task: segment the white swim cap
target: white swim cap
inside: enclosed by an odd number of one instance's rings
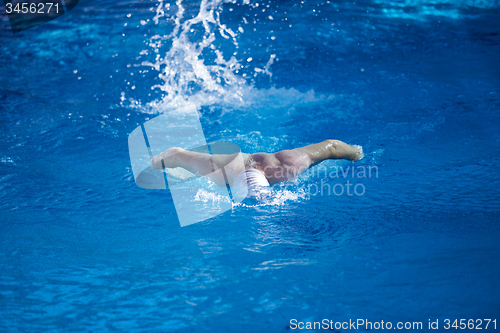
[[[259,189],[262,187],[269,187],[270,185],[267,179],[262,172],[256,169],[252,168],[248,168],[240,172],[236,178],[231,188],[232,194],[241,197],[256,197],[260,193]]]

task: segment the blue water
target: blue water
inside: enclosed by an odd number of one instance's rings
[[[496,1],[335,1],[207,3],[214,20],[205,27],[193,21],[200,11],[200,2],[170,3],[163,18],[156,14],[157,1],[81,1],[72,11],[57,20],[13,35],[2,6],[0,21],[0,331],[11,332],[288,332],[291,319],[306,321],[363,319],[395,322],[439,320],[442,331],[444,319],[498,319],[500,307],[500,179],[498,175],[500,152],[500,2]],[[274,188],[274,201],[245,203],[211,219],[181,229],[170,192],[141,189],[134,183],[127,145],[128,135],[139,125],[156,116],[186,105],[197,107],[207,141],[236,142],[244,152],[275,151],[333,139],[364,146],[365,158],[359,162],[329,161],[319,165],[329,170],[351,167],[377,168],[378,176],[334,178],[309,171],[296,181]],[[363,184],[364,195],[308,195],[302,189],[344,183]],[[217,62],[215,51],[220,52],[223,62]],[[207,200],[207,209],[218,203]]]

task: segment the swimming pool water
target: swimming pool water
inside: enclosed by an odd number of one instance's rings
[[[500,289],[499,201],[500,115],[500,4],[496,1],[386,1],[220,2],[165,2],[135,1],[81,1],[71,12],[47,24],[12,35],[6,16],[1,16],[0,112],[0,330],[9,332],[104,331],[155,332],[277,332],[290,330],[290,319],[305,321],[364,319],[396,322],[458,319],[498,318]],[[243,152],[274,151],[334,139],[364,146],[365,158],[359,162],[327,161],[294,181],[274,188],[272,201],[247,202],[209,220],[181,229],[169,191],[143,190],[134,183],[126,138],[137,126],[158,115],[186,106],[197,107],[207,141],[237,142]],[[303,189],[347,183],[364,185],[364,195],[309,194]],[[316,171],[376,167],[377,175],[362,179],[351,174],[334,178]],[[207,210],[217,204],[205,196]],[[161,3],[165,16],[156,11]]]

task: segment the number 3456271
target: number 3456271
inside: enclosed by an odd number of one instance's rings
[[[17,3],[14,7],[12,3],[6,3],[6,12],[9,14],[13,13],[22,14],[48,14],[52,12],[59,13],[59,3]]]
[[[493,319],[475,319],[477,320],[471,319],[456,319],[453,321],[449,319],[444,319],[444,329],[488,329],[488,327],[492,328],[496,330],[496,319],[492,320]]]

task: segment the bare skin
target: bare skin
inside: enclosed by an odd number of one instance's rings
[[[209,176],[217,185],[232,184],[239,173],[247,168],[253,168],[261,171],[270,183],[275,183],[294,179],[310,167],[328,159],[344,159],[354,161],[360,160],[364,156],[361,147],[349,145],[341,141],[335,140],[327,140],[322,142],[290,150],[286,150],[270,153],[239,154],[243,162],[228,164],[235,159],[238,154],[228,155],[213,155],[189,151],[176,147],[170,148],[152,159],[153,166],[158,169],[181,167],[196,174]]]

